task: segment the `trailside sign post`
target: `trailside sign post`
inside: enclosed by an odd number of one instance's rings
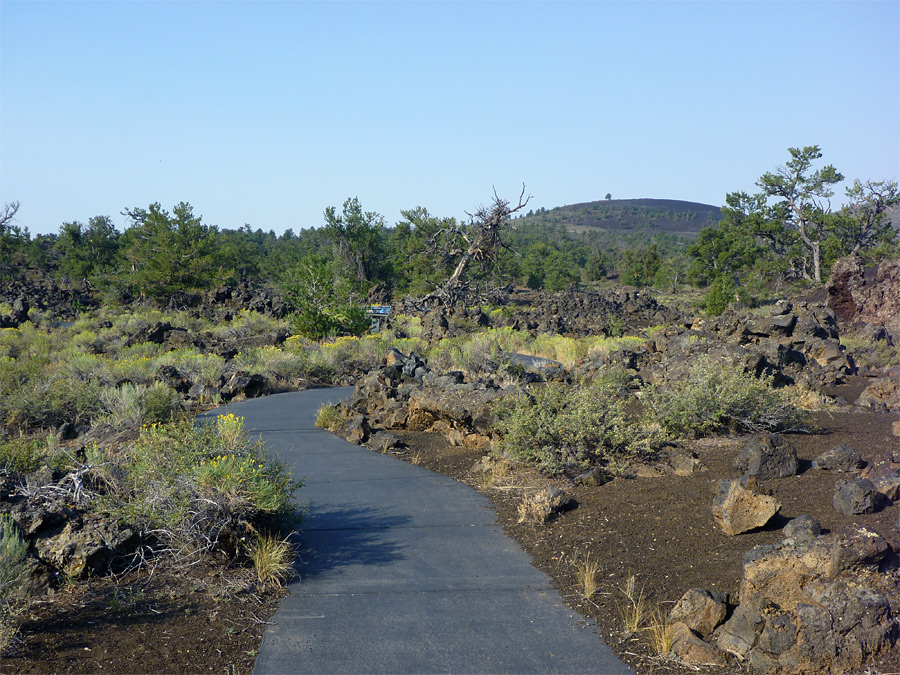
[[[391,310],[391,306],[377,305],[372,305],[367,308],[366,312],[370,317],[371,321],[370,328],[370,332],[375,333],[381,332],[382,328],[386,327],[387,320]]]

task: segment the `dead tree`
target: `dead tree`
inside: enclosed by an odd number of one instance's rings
[[[14,201],[5,204],[2,210],[0,210],[0,234],[4,233],[6,230],[14,220],[20,205],[19,201]]]
[[[443,304],[454,305],[462,298],[467,298],[476,291],[464,280],[463,276],[467,268],[473,263],[484,264],[495,261],[502,249],[511,250],[504,240],[505,232],[513,214],[524,208],[531,199],[531,195],[525,196],[525,184],[514,207],[510,201],[500,198],[495,191],[493,201],[490,206],[482,206],[473,214],[466,212],[469,217],[468,227],[452,227],[444,228],[434,234],[429,243],[433,250],[443,245],[443,254],[448,261],[455,262],[454,270],[450,277],[422,299],[423,304],[438,298]]]

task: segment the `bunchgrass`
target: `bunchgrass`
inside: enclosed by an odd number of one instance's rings
[[[627,578],[625,587],[621,589],[625,599],[620,608],[620,612],[624,631],[627,635],[635,634],[643,628],[647,618],[648,607],[646,598],[643,589],[637,587],[636,577],[632,574]]]
[[[651,649],[657,654],[663,656],[670,653],[674,644],[675,632],[674,624],[669,620],[667,615],[660,607],[651,612],[646,627],[646,633]]]
[[[589,600],[596,594],[599,589],[599,576],[601,569],[599,562],[591,559],[590,553],[581,562],[577,564],[575,571],[576,582],[583,600]]]
[[[21,535],[12,517],[7,514],[0,514],[0,657],[10,647],[18,632],[18,608],[13,598],[13,593],[20,584],[25,572],[25,558],[28,544]]]
[[[294,548],[288,539],[281,539],[274,535],[268,534],[260,534],[254,536],[249,548],[249,554],[259,583],[265,586],[279,587],[284,585],[295,573],[293,565],[295,552]]]
[[[317,427],[333,432],[337,430],[343,421],[343,416],[341,415],[339,407],[331,403],[323,403],[318,410],[315,423]]]

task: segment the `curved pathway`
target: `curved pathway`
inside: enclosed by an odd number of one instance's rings
[[[282,600],[265,634],[253,673],[632,673],[601,640],[596,626],[564,606],[548,577],[530,565],[528,556],[501,531],[489,500],[467,486],[443,476],[351,444],[313,426],[317,410],[323,402],[336,402],[352,393],[351,387],[298,392],[253,399],[209,412],[207,418],[227,411],[244,417],[248,433],[259,434],[304,483],[297,500],[308,510],[298,540],[300,548],[297,566],[301,580],[290,585],[290,595]]]

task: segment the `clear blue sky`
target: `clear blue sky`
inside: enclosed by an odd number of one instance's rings
[[[722,205],[726,192],[753,189],[758,177],[788,160],[787,147],[820,144],[826,161],[850,178],[899,179],[900,171],[900,2],[445,2],[441,3],[167,2],[48,2],[0,0],[0,202],[21,201],[18,223],[34,233],[57,232],[62,222],[109,214],[121,230],[128,223],[120,211],[158,201],[167,209],[184,200],[210,225],[282,230],[322,225],[324,209],[357,195],[365,210],[379,212],[393,225],[401,211],[421,204],[437,215],[461,217],[498,193],[514,200],[524,181],[536,207],[550,207],[604,198],[672,198]]]

